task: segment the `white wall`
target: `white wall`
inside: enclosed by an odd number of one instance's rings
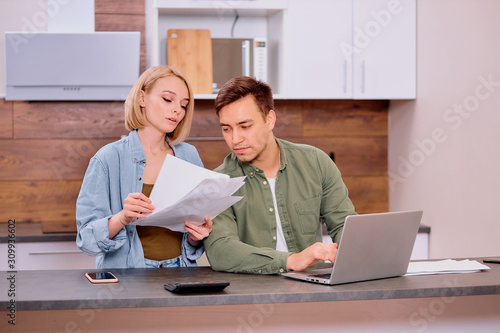
[[[500,255],[500,29],[500,0],[418,0],[418,16],[417,23],[418,38],[417,101],[391,101],[389,112],[389,152],[390,210],[424,209],[423,224],[431,225],[430,246],[430,258],[466,257]]]

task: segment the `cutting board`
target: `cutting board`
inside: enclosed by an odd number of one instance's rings
[[[168,29],[167,34],[167,64],[170,66],[176,66],[184,73],[192,87],[195,94],[212,94],[213,74],[212,49],[212,44],[210,30],[206,29]]]

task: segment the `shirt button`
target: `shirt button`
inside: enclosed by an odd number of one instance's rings
[[[273,236],[273,240],[276,240],[278,238],[275,236]]]
[[[262,270],[260,269],[259,268],[258,273],[262,273]]]
[[[250,172],[250,175],[253,176],[254,174],[254,172]]]
[[[254,170],[257,172],[261,171],[257,168]]]
[[[132,237],[133,233],[131,230],[129,233]]]
[[[142,178],[140,177],[138,177],[139,182]]]
[[[263,181],[263,185],[267,185],[267,181]]]
[[[284,272],[284,269],[282,268],[280,268],[279,272],[282,273]]]
[[[135,162],[138,160],[135,158],[132,160]]]
[[[275,210],[273,208],[269,208],[269,211],[272,212]]]

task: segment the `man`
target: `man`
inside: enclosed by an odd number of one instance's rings
[[[322,260],[334,261],[346,215],[356,214],[338,169],[328,155],[315,147],[292,143],[275,138],[273,131],[276,120],[271,89],[268,85],[249,77],[240,76],[233,79],[224,84],[215,101],[215,106],[224,138],[231,151],[222,164],[215,170],[233,177],[246,176],[245,183],[235,194],[243,196],[243,199],[213,219],[213,231],[205,241],[207,257],[213,269],[223,271],[262,274],[272,274],[302,270]],[[326,224],[334,244],[323,244],[321,218]]]

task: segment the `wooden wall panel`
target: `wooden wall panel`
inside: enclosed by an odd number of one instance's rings
[[[382,175],[387,172],[387,142],[386,138],[371,137],[341,138],[292,138],[284,137],[283,139],[293,142],[307,144],[315,146],[322,150],[327,154],[334,153],[336,163],[343,175],[350,176],[369,176]],[[195,146],[198,150],[206,168],[212,169],[218,166],[222,163],[224,157],[230,152],[224,140],[223,139],[203,140],[203,138],[191,138],[186,141]]]
[[[276,116],[277,118],[274,130],[275,136],[279,138],[290,137],[303,137],[304,114],[310,112],[314,112],[314,110],[309,109],[307,105],[304,101],[290,100],[285,101],[283,100],[278,100],[274,102]]]
[[[366,176],[359,177],[347,176],[343,176],[343,179],[349,191],[349,196],[355,207],[356,212],[362,214],[368,213],[387,212],[389,208],[388,201],[388,181],[386,177],[382,175],[382,176]]]
[[[309,137],[353,136],[386,136],[388,129],[388,115],[387,110],[388,106],[387,101],[339,101],[339,103],[332,103],[325,101],[314,101],[309,105],[303,105],[303,108],[311,108],[314,112],[306,112],[304,115],[304,130],[303,135]]]
[[[32,180],[36,181],[45,180],[82,180],[90,159],[100,147],[114,140],[105,139],[89,140],[70,140],[48,139],[43,140],[29,139],[19,139],[17,140],[2,140],[2,155],[0,161],[0,180]]]
[[[91,139],[118,138],[122,135],[128,133],[124,124],[124,101],[115,102],[14,102],[14,108],[15,138],[23,139],[30,138],[78,138]]]
[[[6,221],[9,219],[15,219],[17,223],[30,222],[41,223],[43,232],[65,232],[76,231],[75,212],[75,204],[81,185],[81,181],[0,181],[0,185],[2,189],[0,192],[0,200],[6,209],[0,210],[0,221]]]
[[[341,137],[350,136],[386,136],[388,129],[388,101],[355,101],[341,100],[333,102],[329,100],[275,100],[275,109],[277,120],[274,131],[276,137],[328,137],[337,136]],[[221,136],[218,118],[215,113],[213,100],[202,100],[195,103],[195,117],[190,136]]]
[[[194,105],[195,109],[194,117],[190,133],[190,137],[217,137],[222,138],[222,134],[221,129],[219,124],[219,120],[215,113],[215,109],[213,108],[214,102],[213,100],[196,100]]]
[[[95,12],[97,14],[114,14],[118,13],[123,14],[127,14],[144,15],[145,11],[145,0],[122,0],[118,1],[114,0],[94,0]]]
[[[212,170],[220,165],[225,157],[229,153],[229,149],[223,139],[217,140],[187,140],[185,141],[195,146],[197,149],[203,162],[205,168]]]
[[[334,153],[335,162],[343,174],[348,175],[356,175],[360,176],[371,175],[379,175],[387,172],[387,138],[383,137],[337,137],[333,138],[325,137],[317,137],[313,138],[305,137],[299,142],[315,146],[326,152],[327,154]]]
[[[44,184],[44,188],[53,187],[81,182],[89,160],[98,149],[109,142],[117,140],[122,128],[120,107],[111,107],[106,103],[48,103],[15,103],[14,120],[15,135],[30,138],[1,139],[2,153],[0,159],[0,183],[4,188],[5,182]],[[358,131],[358,136],[310,136],[315,131],[310,131],[308,136],[301,134],[300,129],[305,126],[298,119],[309,119],[318,110],[307,106],[305,101],[303,109],[297,108],[294,100],[290,108],[285,101],[281,101],[291,122],[277,131],[276,135],[284,139],[294,142],[314,145],[328,153],[334,151],[337,164],[351,193],[351,197],[360,213],[383,211],[388,209],[387,158],[387,135],[367,135],[362,131]],[[211,102],[206,102],[204,107],[197,111],[193,124],[192,135],[187,141],[197,147],[206,168],[212,169],[218,166],[229,151],[221,135],[217,117],[213,113]],[[66,201],[54,201],[47,206],[48,212],[44,212],[44,203],[33,206],[30,198],[27,202],[31,207],[27,214],[32,214],[33,218],[20,211],[18,206],[8,205],[4,216],[14,216],[21,221],[42,221],[44,230],[68,230],[74,223],[73,207],[74,203]],[[344,119],[356,118],[358,110],[351,110],[338,118],[340,128]],[[67,196],[75,198],[80,188],[69,185]],[[9,185],[12,193],[31,189],[27,184],[19,188]],[[102,127],[110,129],[108,138],[103,138]],[[32,194],[36,196],[44,191],[35,187]],[[317,124],[319,134],[322,124]],[[280,132],[293,136],[279,135]],[[331,111],[333,118],[336,111]]]
[[[5,101],[4,99],[0,99],[0,138],[13,138],[13,103],[9,101]]]

